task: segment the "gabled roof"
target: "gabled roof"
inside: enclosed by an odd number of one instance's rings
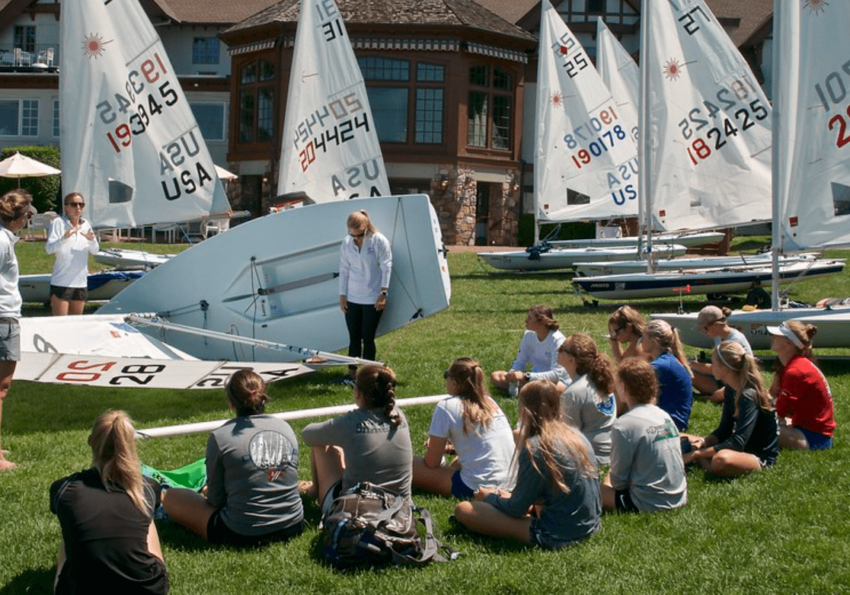
[[[528,41],[535,40],[533,36],[473,0],[338,0],[337,4],[344,21],[349,24],[411,26],[430,26],[463,27],[516,38]],[[300,6],[299,0],[284,0],[243,21],[226,32],[230,33],[276,23],[297,22]]]
[[[772,21],[774,0],[706,0],[710,8],[717,18],[725,25],[728,19],[739,19],[737,26],[733,27],[727,27],[727,31],[735,44],[740,47],[748,42],[753,35],[767,24]]]

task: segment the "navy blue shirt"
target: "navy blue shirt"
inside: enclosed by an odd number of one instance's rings
[[[657,406],[668,413],[681,433],[687,430],[693,401],[692,380],[686,368],[669,352],[664,352],[651,363],[659,382],[660,390]]]
[[[779,440],[778,419],[775,411],[764,410],[758,406],[753,388],[748,388],[743,391],[739,401],[737,419],[735,415],[735,390],[726,385],[721,419],[718,428],[711,434],[719,441],[715,448],[717,452],[726,448],[751,454],[773,464],[778,456]]]

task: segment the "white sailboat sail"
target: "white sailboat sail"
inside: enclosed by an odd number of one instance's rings
[[[278,195],[302,191],[317,203],[361,197],[390,195],[389,184],[365,85],[344,24],[334,0],[302,0],[297,28],[282,140]]]
[[[776,123],[776,196],[774,229],[779,235],[774,242],[774,250],[797,251],[814,247],[850,246],[850,93],[850,47],[846,31],[850,18],[850,2],[810,2],[775,2],[775,41],[776,47],[777,91],[775,95]]]
[[[631,109],[633,121],[637,122],[640,91],[640,71],[636,62],[606,25],[601,18],[597,22],[597,69],[603,81],[612,94],[621,109]]]
[[[767,219],[771,182],[771,107],[747,63],[703,0],[644,1],[643,27],[650,27],[653,33],[645,37],[642,64],[647,70],[648,89],[642,92],[641,107],[647,122],[646,137],[652,145],[644,162],[652,187],[645,189],[654,222],[667,230],[727,227]]]
[[[94,227],[133,227],[148,224],[185,221],[231,210],[215,171],[214,165],[173,67],[155,30],[136,0],[93,2],[85,0],[68,0],[62,3],[61,34],[63,61],[60,79],[60,113],[62,152],[63,192],[80,191],[88,202],[87,215]]]
[[[535,145],[535,191],[536,217],[539,222],[555,222],[633,216],[637,213],[637,151],[634,139],[636,121],[621,110],[602,80],[578,40],[568,29],[562,18],[547,0],[543,0],[541,12],[537,100],[537,127]]]

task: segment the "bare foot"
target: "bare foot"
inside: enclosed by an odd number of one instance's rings
[[[15,463],[2,458],[0,461],[0,471],[6,471],[16,469],[17,465]]]
[[[317,497],[317,490],[316,486],[313,481],[299,480],[298,485],[299,493],[307,497],[313,498]]]

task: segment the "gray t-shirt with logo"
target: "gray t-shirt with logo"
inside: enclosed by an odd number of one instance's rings
[[[687,486],[679,433],[669,414],[654,404],[636,405],[616,420],[612,432],[612,444],[610,472],[612,486],[619,491],[628,490],[635,505],[641,512],[679,508],[687,503]]]
[[[300,522],[304,517],[302,501],[298,491],[297,471],[299,454],[297,437],[287,422],[268,415],[253,415],[232,419],[209,435],[206,452],[206,463],[209,504],[221,510],[221,517],[227,527],[240,535],[259,536],[278,531]]]

